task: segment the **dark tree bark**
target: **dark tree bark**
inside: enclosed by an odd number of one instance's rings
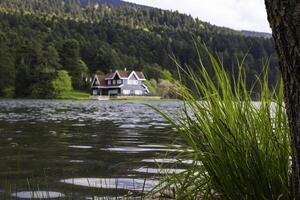
[[[282,73],[282,77],[284,82],[285,96],[285,100],[289,123],[291,133],[292,147],[292,173],[293,199],[300,200],[300,171],[299,167],[300,161],[300,0],[265,0],[265,3],[269,22],[273,32],[273,37],[275,41],[277,53],[278,52],[280,69]]]

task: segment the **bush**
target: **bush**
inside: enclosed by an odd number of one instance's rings
[[[7,98],[13,98],[15,95],[15,87],[11,86],[10,86],[6,88],[4,88],[2,92],[4,97]]]
[[[213,56],[209,51],[205,49],[212,65],[214,73],[214,79],[209,76],[204,66],[200,63],[199,73],[194,73],[189,70],[182,70],[193,82],[197,92],[192,94],[189,89],[182,84],[178,84],[185,105],[181,117],[176,119],[157,110],[173,125],[184,140],[185,152],[177,159],[193,159],[194,164],[184,172],[176,175],[166,175],[162,185],[168,187],[175,187],[176,199],[229,199],[233,200],[242,199],[252,200],[261,199],[291,199],[291,166],[290,159],[291,153],[288,123],[284,106],[282,81],[278,87],[278,91],[269,89],[268,84],[267,70],[265,70],[263,78],[257,81],[256,86],[247,89],[243,63],[239,65],[239,71],[236,78],[232,78],[225,70],[222,63]],[[260,86],[260,97],[259,102],[253,102],[251,98],[253,94],[252,89]]]
[[[148,88],[151,95],[157,95],[157,81],[154,79],[149,79],[151,80],[147,80],[146,79],[145,84]]]
[[[174,83],[168,80],[166,80],[160,79],[158,84],[157,87],[157,94],[163,98],[177,98],[177,92],[178,94],[176,82],[174,82]]]
[[[69,76],[67,71],[63,70],[61,70],[57,72],[57,76],[56,77],[52,82],[53,92],[53,96],[55,97],[59,97],[62,93],[67,92],[72,90],[72,82],[70,76]]]
[[[170,98],[171,96],[172,91],[174,87],[172,83],[170,81],[166,80],[159,80],[159,85],[158,83],[157,91],[158,95],[162,97],[163,98]]]
[[[173,81],[173,77],[170,71],[166,69],[165,69],[161,71],[161,76],[162,78],[171,82]]]

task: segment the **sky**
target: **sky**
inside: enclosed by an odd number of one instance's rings
[[[191,14],[194,18],[198,17],[200,20],[208,22],[215,25],[229,27],[238,30],[247,30],[263,32],[271,32],[267,19],[267,16],[264,3],[264,0],[124,0],[131,2],[139,4],[151,6],[169,10],[177,10],[182,13]]]

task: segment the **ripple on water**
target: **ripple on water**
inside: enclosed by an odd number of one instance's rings
[[[170,126],[170,124],[162,122],[151,122],[150,125],[157,126],[166,127]]]
[[[139,147],[148,148],[166,148],[167,146],[166,145],[152,144],[147,144],[143,145],[138,145]]]
[[[163,158],[161,159],[143,159],[142,162],[153,163],[167,163],[171,164],[175,163],[190,164],[188,165],[194,164],[200,166],[203,164],[199,161],[188,160],[172,159]]]
[[[84,160],[69,160],[70,163],[84,163]]]
[[[175,163],[179,161],[176,159],[171,159],[163,158],[161,159],[143,159],[142,162],[153,163]]]
[[[85,124],[72,124],[73,127],[85,127],[87,125]]]
[[[183,146],[179,145],[168,145],[154,144],[147,144],[143,145],[139,145],[139,147],[147,147],[162,148],[173,147],[177,148],[181,148]]]
[[[129,190],[140,191],[144,189],[144,191],[149,191],[153,189],[154,187],[158,185],[159,181],[155,180],[134,179],[126,178],[70,178],[72,179],[68,179],[60,180],[60,182],[68,184],[72,184],[78,186],[91,187],[95,188],[110,189],[122,189]]]
[[[160,126],[156,126],[153,128],[158,129],[164,129],[166,127]]]
[[[155,145],[163,143],[171,144],[175,137],[166,121],[159,114],[145,106],[143,102],[134,102],[125,104],[124,101],[108,101],[104,102],[92,101],[55,101],[17,100],[1,101],[0,102],[0,122],[2,137],[3,140],[12,140],[3,142],[5,146],[1,146],[1,153],[5,158],[9,158],[7,164],[1,167],[3,176],[15,173],[14,168],[13,161],[19,157],[12,157],[11,153],[15,151],[14,147],[20,144],[20,148],[25,149],[20,156],[27,163],[33,163],[24,166],[22,172],[24,179],[19,181],[26,181],[26,177],[30,177],[32,173],[39,172],[41,167],[41,162],[54,160],[58,161],[48,166],[55,172],[65,167],[68,172],[69,169],[76,171],[79,178],[83,176],[85,172],[84,168],[90,169],[95,165],[111,166],[112,164],[126,162],[126,155],[132,164],[128,164],[120,165],[120,169],[116,170],[112,167],[103,171],[101,166],[98,170],[90,171],[88,176],[93,177],[105,176],[109,173],[111,178],[120,175],[120,172],[124,172],[123,176],[129,179],[118,180],[123,184],[123,187],[131,189],[133,181],[136,188],[139,184],[132,180],[138,174],[142,176],[148,176],[131,170],[142,166],[153,165],[153,163],[139,162],[145,158],[154,158],[160,153],[180,151],[173,146],[169,146]],[[163,102],[145,102],[166,112],[177,111],[177,103]],[[26,199],[26,194],[31,198],[30,191],[22,191],[14,194],[13,199],[20,198]],[[54,194],[46,191],[37,191],[38,197],[51,195],[52,199]],[[89,182],[81,180],[75,180],[76,184],[85,184],[88,188]],[[158,129],[153,129],[156,127],[165,127],[168,131],[162,131]],[[94,194],[84,192],[83,196],[93,196]],[[108,148],[104,151],[99,152],[99,148]],[[51,184],[49,190],[56,191]],[[41,152],[46,155],[48,156],[41,157]],[[139,183],[143,184],[144,180],[142,178]],[[150,144],[145,146],[138,146],[138,145]],[[104,153],[104,157],[98,155]],[[112,184],[113,190],[116,184]],[[34,142],[30,138],[35,138]],[[66,197],[67,194],[62,191]],[[21,133],[16,131],[24,131]],[[111,182],[115,183],[113,179]]]
[[[142,128],[149,128],[150,126],[151,125],[139,124],[122,124],[124,125],[120,125],[119,128],[129,129]]]
[[[171,149],[155,148],[146,148],[130,147],[115,147],[113,148],[103,148],[100,150],[115,152],[133,153],[146,152],[174,152],[179,151],[175,149]]]
[[[68,147],[72,148],[85,149],[91,149],[94,147],[90,146],[86,146],[74,145],[69,145]]]
[[[60,121],[69,120],[75,120],[80,122],[79,124],[86,124],[81,122],[85,122],[86,120],[101,121],[114,121],[112,122],[123,124],[125,129],[127,125],[135,124],[134,128],[146,128],[150,126],[169,126],[163,118],[153,110],[148,108],[142,102],[129,102],[125,103],[120,101],[114,102],[109,101],[99,104],[99,102],[89,101],[78,102],[66,101],[49,101],[45,100],[41,101],[35,100],[5,100],[0,102],[0,108],[2,112],[0,114],[0,119],[17,122],[22,120],[34,122],[46,122],[51,121],[57,123]],[[177,112],[179,106],[178,102],[146,102],[166,112],[173,111],[170,113]]]
[[[156,168],[151,168],[141,167],[137,169],[134,169],[133,171],[142,173],[153,174],[178,174],[183,172],[187,170],[183,169],[178,169],[166,168],[162,169]]]
[[[143,141],[129,140],[118,140],[119,143],[132,144],[143,144],[144,142]]]
[[[13,193],[10,195],[13,197],[24,199],[52,199],[64,197],[65,195],[59,192],[47,191],[23,191],[19,192]]]

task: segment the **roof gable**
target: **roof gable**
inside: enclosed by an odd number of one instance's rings
[[[111,75],[109,74],[105,75],[95,75],[95,77],[92,83],[93,83],[92,87],[93,86],[106,86],[107,84],[106,78]],[[97,83],[96,85],[93,84]]]
[[[130,80],[138,80],[138,78],[136,74],[135,73],[131,73],[129,77],[127,78]]]
[[[100,85],[99,80],[98,82],[97,78],[94,78],[93,83],[92,81],[92,86],[96,86]]]
[[[116,75],[118,75],[120,79],[127,79],[131,77],[133,73],[137,79],[140,80],[145,80],[145,77],[143,73],[139,71],[133,71],[117,70],[113,73],[111,73],[107,74],[105,80],[109,80],[114,79]]]
[[[113,73],[108,74],[108,77],[107,75],[106,80],[114,79],[117,74],[120,79],[124,79],[128,78],[129,74],[130,76],[130,71],[123,71],[117,70]]]
[[[120,78],[128,78],[131,73],[131,71],[118,71],[119,75],[120,73]]]

